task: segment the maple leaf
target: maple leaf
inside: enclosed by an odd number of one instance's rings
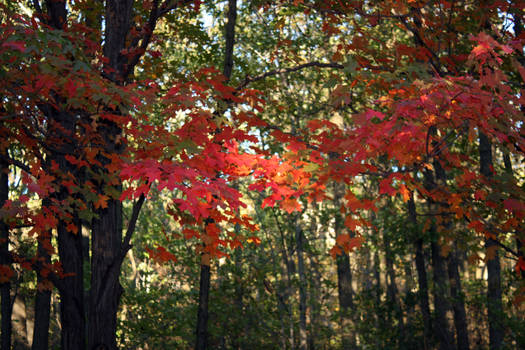
[[[387,194],[391,196],[392,196],[396,193],[396,189],[392,186],[392,176],[390,176],[387,178],[382,180],[379,184],[379,193],[382,194]]]
[[[97,201],[93,203],[94,207],[97,209],[106,209],[108,206],[107,202],[110,198],[109,196],[102,194],[101,193],[98,197]]]
[[[297,199],[290,197],[280,202],[280,208],[284,210],[288,213],[290,214],[295,211],[300,211],[302,210],[302,206],[297,200]]]
[[[410,192],[407,187],[403,184],[401,184],[399,190],[399,191],[401,194],[404,202],[407,202],[410,198]]]
[[[162,264],[166,263],[170,261],[176,262],[178,260],[177,259],[174,254],[171,253],[167,251],[164,247],[158,245],[153,249],[151,249],[147,247],[145,249],[148,253],[149,257],[157,262],[157,263]]]

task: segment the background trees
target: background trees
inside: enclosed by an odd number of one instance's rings
[[[66,349],[118,348],[204,348],[441,348],[515,348],[523,346],[523,219],[525,214],[523,187],[523,3],[518,1],[456,2],[383,1],[228,1],[82,1],[2,2],[1,6],[0,63],[2,90],[0,158],[2,346],[60,347]],[[200,272],[211,271],[209,308],[196,329]],[[11,340],[11,318],[26,326]]]

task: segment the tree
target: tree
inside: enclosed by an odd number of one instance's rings
[[[369,341],[408,347],[407,333],[421,330],[424,347],[452,348],[453,331],[448,324],[447,313],[454,309],[457,345],[469,347],[461,302],[460,261],[485,259],[489,272],[487,305],[491,346],[498,349],[512,335],[501,327],[506,320],[500,284],[507,283],[517,305],[523,294],[523,220],[525,215],[520,160],[523,156],[523,46],[521,1],[489,1],[471,4],[442,1],[280,1],[228,2],[228,16],[221,4],[212,1],[158,0],[113,0],[89,2],[47,0],[1,5],[0,64],[2,103],[0,110],[0,205],[2,309],[2,345],[10,344],[11,278],[25,269],[37,272],[35,304],[48,306],[54,288],[60,294],[61,342],[63,349],[117,348],[118,310],[123,289],[119,280],[124,259],[132,247],[143,204],[160,197],[175,231],[201,258],[202,293],[195,348],[230,341],[224,337],[209,336],[207,296],[213,285],[228,286],[224,280],[212,281],[211,260],[234,254],[238,266],[243,257],[232,249],[257,240],[255,220],[265,224],[270,243],[260,253],[271,254],[276,278],[253,284],[259,299],[264,292],[273,296],[284,343],[304,349],[316,343],[308,332],[308,316],[324,317],[319,308],[339,305],[340,346],[351,349]],[[320,256],[310,246],[309,225],[314,240],[321,236],[313,224],[318,212],[332,213],[335,221],[319,220],[336,267],[339,298],[308,305],[309,288],[330,288],[331,277],[321,278]],[[365,330],[360,312],[372,298],[353,282],[372,278],[352,267],[373,255],[354,250],[362,245],[374,251],[375,308],[383,308],[397,326],[395,332],[375,317],[375,329]],[[409,278],[409,267],[398,277],[404,259],[412,254],[416,257],[421,326],[404,316],[411,311],[410,291],[400,290],[399,277]],[[35,315],[35,348],[46,348],[50,310],[38,307],[42,314]],[[169,248],[153,242],[146,252],[158,265],[177,260]],[[224,54],[220,51],[223,36],[207,33],[213,22],[226,20]],[[512,255],[517,276],[513,279],[500,271],[510,264],[502,252]],[[236,304],[241,311],[251,291],[235,289]],[[29,252],[20,250],[16,240],[30,234],[33,244]],[[460,243],[468,247],[468,255],[456,261],[455,248]],[[416,234],[408,240],[400,237],[408,233],[401,226],[410,226]],[[318,271],[315,279],[306,272],[308,264]],[[432,262],[432,278],[427,278],[426,260]],[[22,180],[21,193],[13,193],[14,183]],[[434,293],[433,311],[429,304],[428,289]],[[5,177],[15,167],[21,176]],[[327,329],[326,344],[333,344],[332,335]],[[255,210],[243,201],[262,206]],[[123,204],[130,210],[125,218]]]

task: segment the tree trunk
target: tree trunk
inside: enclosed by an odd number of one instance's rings
[[[487,260],[488,287],[487,292],[487,302],[488,314],[489,332],[490,350],[501,350],[504,335],[503,324],[503,310],[502,301],[501,278],[501,268],[497,243],[491,238],[485,238],[485,247],[488,252],[494,250],[494,256]],[[492,146],[490,141],[486,135],[480,132],[479,137],[480,173],[487,178],[491,178],[493,174]]]
[[[431,226],[432,237],[431,248],[434,288],[434,302],[435,318],[434,329],[439,345],[440,350],[451,350],[454,348],[453,343],[453,336],[451,332],[448,317],[451,307],[449,303],[448,287],[447,280],[448,282],[445,260],[441,254],[441,250],[437,242],[437,234],[434,222]],[[436,187],[433,173],[425,169],[425,188],[429,191],[433,191]],[[428,207],[429,213],[433,213],[437,212],[437,205],[432,199],[428,199]]]
[[[196,339],[195,348],[197,350],[203,350],[207,348],[207,340],[208,336],[207,331],[208,311],[210,280],[211,279],[209,261],[210,257],[207,255],[203,255],[202,258],[208,261],[204,263],[201,263],[201,267],[199,291],[199,303],[197,319]],[[223,73],[226,78],[226,82],[228,82],[231,76],[233,68],[233,49],[235,41],[235,27],[237,15],[237,0],[228,0],[227,22],[225,28],[225,51],[223,65]],[[214,219],[207,219],[206,224],[212,223]],[[219,108],[219,112],[224,112]],[[217,178],[220,174],[216,174]]]
[[[51,196],[58,202],[57,214],[58,218],[57,229],[58,253],[66,277],[60,280],[60,314],[62,326],[61,333],[61,345],[64,350],[74,349],[79,350],[85,348],[85,324],[82,243],[80,221],[74,212],[68,222],[64,221],[67,216],[64,208],[75,206],[69,201],[70,195],[68,188],[63,185],[59,185],[59,191]],[[76,118],[68,113],[55,110],[52,106],[43,106],[43,110],[51,120],[48,131],[48,138],[51,142],[55,141],[57,151],[49,155],[51,160],[57,163],[60,173],[56,176],[61,180],[65,180],[77,172],[76,168],[66,160],[66,156],[75,154],[74,138],[76,125]]]
[[[451,308],[449,303],[449,299],[447,291],[448,287],[445,260],[441,254],[441,250],[437,242],[433,241],[431,244],[431,249],[434,285],[434,305],[436,321],[434,327],[439,344],[440,350],[450,350],[454,349],[453,335],[450,330],[450,326],[448,318],[448,314]]]
[[[195,350],[203,350],[207,349],[207,344],[208,336],[207,332],[208,312],[209,295],[210,285],[210,267],[209,263],[201,263],[200,277],[199,294],[199,301],[197,321],[196,337]]]
[[[303,247],[304,234],[299,222],[299,214],[296,219],[295,226],[295,233],[298,264],[299,286],[299,350],[307,350],[308,339],[307,334],[307,322],[306,318],[307,308],[306,281],[304,261],[304,245]]]
[[[387,300],[389,304],[389,313],[388,317],[390,317],[392,311],[394,311],[395,316],[398,321],[398,327],[399,333],[397,338],[398,346],[402,346],[401,345],[404,339],[404,325],[403,314],[401,306],[398,301],[398,288],[395,279],[395,274],[394,265],[393,254],[390,248],[390,242],[388,238],[383,231],[383,243],[385,251],[385,258],[387,278],[386,277],[387,285]]]
[[[523,234],[524,231],[523,227],[519,227],[519,232],[515,232],[516,251],[519,259],[525,259],[525,247],[524,249],[525,237],[520,237],[520,231]],[[503,157],[504,161],[505,171],[508,175],[512,177],[513,181],[515,181],[512,166],[512,162],[509,153],[503,150],[504,154]],[[522,279],[525,279],[525,270],[521,270],[520,274]],[[525,107],[523,106],[523,110],[525,113]]]
[[[458,350],[469,350],[469,342],[466,316],[461,287],[461,279],[459,273],[457,251],[457,245],[454,245],[446,260],[447,262],[452,308],[454,312],[454,324],[456,331],[456,341]],[[434,166],[436,175],[436,179],[441,186],[446,186],[446,173],[439,161],[435,161]],[[443,225],[447,231],[452,229],[452,224],[449,219],[445,217],[443,221]],[[449,209],[447,204],[440,204],[441,208],[445,211]]]
[[[11,349],[12,325],[12,315],[11,286],[10,280],[0,284],[1,312],[1,350],[7,350]],[[10,267],[9,246],[9,230],[7,224],[2,220],[0,220],[0,265]],[[0,156],[0,207],[1,209],[8,199],[8,182],[9,164]],[[4,149],[2,155],[7,153]]]
[[[345,252],[343,252],[336,257],[338,284],[338,297],[340,309],[340,326],[342,345],[342,349],[345,350],[356,349],[356,339],[353,327],[353,314],[355,313],[355,309],[353,299],[352,276],[349,254]],[[334,204],[336,212],[335,215],[335,229],[336,235],[340,234],[343,229],[344,224],[339,210],[340,200],[343,196],[344,186],[336,183],[334,185]]]
[[[448,271],[449,277],[453,311],[454,311],[454,321],[457,338],[457,350],[468,350],[469,348],[468,328],[465,308],[461,283],[461,278],[459,273],[457,247],[455,245],[448,258]]]
[[[123,224],[122,215],[122,204],[118,197],[107,200],[107,208],[101,208],[95,211],[96,216],[92,223],[91,287],[89,295],[88,334],[88,346],[90,350],[99,348],[116,349],[116,337],[117,313],[122,290],[119,280],[120,267],[124,255],[127,251],[128,247],[123,246],[122,237]],[[103,53],[108,60],[106,66],[107,78],[118,84],[123,83],[134,66],[121,52],[126,48],[126,41],[132,17],[133,0],[107,0],[105,10],[105,24]],[[118,141],[122,129],[113,121],[103,120],[97,130],[100,137],[100,146],[106,154],[117,155],[124,153],[124,145]],[[98,186],[101,191],[107,186],[111,186],[116,194],[122,191],[121,181],[117,179],[115,184],[109,185],[109,180],[99,181]],[[99,160],[104,166],[99,170],[106,177],[116,176],[103,167],[111,161],[100,155]],[[112,112],[119,115],[120,111],[116,110]],[[154,31],[154,23],[149,30]]]
[[[418,229],[417,234],[419,235],[414,242],[415,252],[415,261],[418,278],[418,297],[423,320],[424,332],[424,349],[430,349],[430,345],[432,341],[432,322],[429,304],[428,283],[426,267],[424,259],[423,240],[421,237],[421,233]],[[414,226],[414,229],[417,229],[417,220],[415,203],[412,193],[408,202],[408,211],[410,220]]]

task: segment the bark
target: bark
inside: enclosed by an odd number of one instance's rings
[[[454,311],[454,323],[456,331],[457,347],[458,350],[469,350],[468,326],[461,284],[461,278],[459,273],[457,248],[455,245],[448,258],[448,271],[449,277],[453,311]]]
[[[12,312],[11,289],[11,284],[9,280],[0,284],[1,331],[1,340],[0,345],[2,350],[8,350],[11,348],[12,328]],[[4,266],[10,266],[9,249],[9,230],[7,224],[2,220],[0,220],[0,264]],[[3,160],[4,158],[0,156],[0,207],[1,209],[8,199],[8,180],[9,164]]]
[[[336,257],[338,284],[338,298],[340,309],[340,327],[342,343],[342,350],[357,349],[355,333],[353,330],[353,316],[355,313],[355,308],[353,300],[352,275],[349,254],[344,252]],[[338,211],[344,188],[336,183],[335,185],[334,192],[334,205],[337,211],[335,217],[335,228],[336,234],[339,234],[343,228],[343,221],[341,215]]]
[[[415,251],[415,261],[418,278],[418,295],[419,303],[423,320],[424,330],[424,349],[429,349],[432,341],[432,322],[429,304],[428,281],[423,248],[423,240],[421,237],[417,237],[414,243]],[[411,223],[417,228],[417,220],[415,202],[412,194],[408,202],[408,210]],[[422,234],[418,231],[419,236]]]
[[[199,299],[199,305],[197,319],[196,340],[195,349],[202,350],[207,348],[207,333],[208,311],[210,280],[210,268],[209,264],[201,264]],[[233,49],[235,41],[235,29],[237,14],[237,0],[229,0],[228,3],[227,22],[225,28],[225,52],[223,64],[223,73],[226,78],[226,83],[228,82],[231,76],[233,68]],[[208,224],[214,221],[211,219],[206,219]]]
[[[207,349],[208,343],[207,324],[209,315],[208,312],[209,295],[210,285],[210,268],[209,264],[201,263],[200,281],[199,290],[199,301],[197,321],[196,340],[195,346],[195,350],[202,350]]]
[[[117,313],[122,290],[119,280],[120,267],[123,259],[129,248],[129,240],[132,233],[129,229],[124,242],[122,238],[123,225],[122,210],[122,203],[117,199],[109,199],[107,203],[107,208],[101,208],[95,211],[96,218],[92,221],[92,229],[91,242],[92,247],[91,268],[91,287],[89,295],[88,332],[88,349],[100,348],[117,349],[116,338]],[[117,84],[122,84],[131,72],[136,62],[130,63],[129,59],[121,54],[122,50],[126,48],[126,40],[131,24],[133,0],[107,0],[105,10],[105,24],[103,53],[108,60],[105,71],[106,77]],[[124,147],[118,140],[121,133],[121,127],[112,121],[104,120],[97,130],[99,137],[100,146],[108,155],[122,154]],[[115,176],[104,168],[98,169],[107,177]],[[100,156],[99,160],[104,166],[110,162],[107,158]],[[154,20],[146,30],[153,31],[157,17],[153,16]],[[111,186],[120,194],[122,188],[121,183]],[[101,190],[110,184],[101,181],[97,184]],[[112,112],[119,115],[120,111],[116,110]],[[144,38],[145,46],[149,41]]]
[[[304,248],[303,244],[304,238],[304,234],[302,229],[299,223],[299,217],[297,217],[295,225],[296,245],[298,264],[299,286],[299,350],[306,350],[308,342],[307,331],[307,322],[306,318],[307,308],[306,277],[305,275],[304,254]]]
[[[85,324],[84,301],[83,270],[81,235],[72,233],[66,228],[68,224],[73,224],[80,233],[80,222],[76,214],[72,215],[71,222],[65,222],[62,218],[66,216],[58,212],[59,220],[57,226],[58,253],[64,272],[67,276],[60,281],[60,317],[62,326],[61,331],[61,348],[65,350],[73,349],[80,350],[85,348]],[[74,137],[76,125],[76,116],[64,111],[56,110],[53,106],[45,105],[40,107],[42,111],[50,120],[48,134],[49,143],[54,145],[55,151],[50,151],[49,159],[56,162],[59,166],[60,173],[57,178],[64,177],[76,173],[75,168],[65,159],[65,155],[74,155],[76,151]],[[58,30],[62,29],[67,23],[67,15],[66,2],[60,2],[48,0],[46,4],[48,17],[47,21],[49,25]],[[59,186],[58,192],[52,196],[60,204],[68,202],[69,192],[65,186]],[[49,317],[38,314],[40,324],[34,332],[45,332],[46,322],[40,317]],[[38,334],[37,345],[42,345],[44,335]],[[46,305],[45,295],[40,295],[38,302]]]
[[[61,346],[63,350],[85,348],[85,324],[83,270],[83,258],[80,221],[74,212],[71,216],[70,223],[61,219],[67,216],[61,213],[62,207],[58,207],[58,219],[57,230],[58,253],[66,277],[60,280],[60,314],[62,326],[61,333]],[[56,151],[48,155],[50,159],[58,164],[59,170],[58,179],[63,180],[76,173],[76,169],[66,160],[65,156],[75,154],[74,136],[76,125],[76,118],[69,113],[58,111],[50,106],[42,106],[41,108],[51,121],[48,131],[48,138],[50,142],[55,144]],[[51,196],[61,205],[68,203],[70,196],[68,188],[59,184],[59,190]],[[71,224],[76,228],[77,233],[70,232],[66,227]]]
[[[452,302],[452,307],[454,314],[454,324],[456,331],[456,341],[458,350],[465,350],[469,349],[469,344],[467,322],[465,309],[461,287],[461,279],[459,273],[457,250],[457,245],[454,245],[446,260],[447,264],[450,289],[450,294]],[[444,170],[439,161],[435,161],[434,166],[437,180],[441,186],[446,186],[446,175]],[[445,217],[443,221],[443,225],[447,230],[451,230],[452,225],[449,219]],[[440,204],[440,205],[444,211],[448,211],[448,205],[444,204]]]
[[[277,216],[274,211],[272,211],[280,236],[281,246],[281,250],[282,264],[284,265],[286,273],[285,290],[282,294],[282,302],[281,303],[286,310],[288,314],[289,328],[288,334],[290,347],[292,350],[295,349],[294,323],[292,306],[289,301],[290,297],[293,293],[292,276],[295,270],[292,258],[289,257],[288,250],[282,226],[279,221]]]
[[[494,256],[487,260],[488,287],[487,290],[487,303],[489,330],[489,335],[490,349],[493,350],[501,349],[504,337],[503,320],[502,292],[501,287],[501,268],[497,243],[492,237],[485,238],[485,246],[487,251],[494,250]],[[493,169],[492,146],[490,141],[486,135],[480,132],[479,137],[480,173],[487,178],[493,177]]]
[[[437,242],[431,242],[431,249],[434,285],[434,308],[436,321],[434,325],[434,329],[439,343],[440,350],[450,350],[454,349],[453,340],[453,335],[450,330],[450,324],[447,316],[451,309],[449,301],[448,302],[449,297],[447,291],[448,287],[445,260],[441,254],[441,250]]]
[[[434,291],[434,307],[435,315],[434,332],[438,341],[440,350],[451,350],[454,348],[453,343],[453,336],[451,332],[447,314],[452,310],[449,302],[448,287],[448,282],[445,260],[441,254],[441,250],[437,242],[436,231],[436,226],[432,223],[431,230],[434,236],[431,244],[431,259],[433,271]],[[424,172],[425,178],[425,188],[430,191],[436,190],[436,185],[433,173],[427,170]],[[430,213],[437,212],[437,205],[432,199],[428,199],[428,209]]]
[[[398,341],[399,346],[404,338],[404,323],[402,311],[401,306],[398,301],[398,297],[399,291],[395,279],[395,272],[394,267],[393,254],[390,248],[390,241],[386,236],[384,231],[383,233],[383,243],[385,251],[385,258],[387,277],[387,299],[390,305],[390,310],[393,310],[398,321],[398,328],[399,332]],[[390,311],[388,316],[390,317]]]

